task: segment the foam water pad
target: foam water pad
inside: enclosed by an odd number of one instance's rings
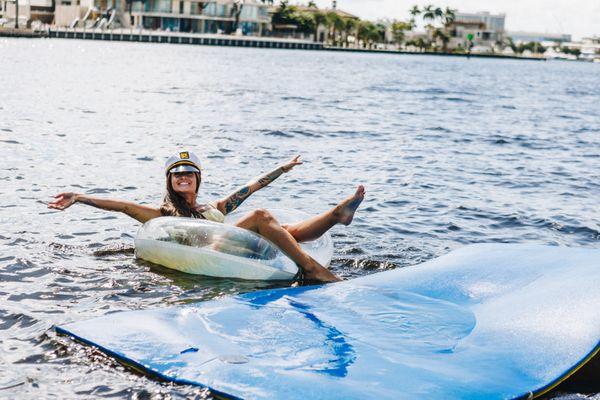
[[[153,310],[117,313],[56,328],[58,332],[70,335],[140,369],[170,381],[205,386],[226,397],[266,399],[354,399],[374,398],[397,399],[506,399],[541,395],[578,369],[598,351],[600,336],[600,250],[521,245],[484,244],[468,246],[426,263],[325,286],[268,290],[189,305]]]

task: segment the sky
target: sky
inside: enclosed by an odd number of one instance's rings
[[[422,6],[430,3],[443,8],[447,6],[463,12],[471,12],[486,11],[506,14],[505,29],[509,31],[522,31],[548,33],[564,33],[573,35],[574,40],[595,35],[600,35],[600,0],[430,0],[426,1],[418,0],[337,0],[338,8],[356,15],[363,19],[373,20],[382,18],[399,19],[409,19],[408,10],[415,4]],[[318,7],[331,7],[331,0],[316,0]],[[307,1],[296,0],[289,3],[306,3]]]

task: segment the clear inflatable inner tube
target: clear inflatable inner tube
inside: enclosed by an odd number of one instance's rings
[[[228,216],[225,224],[189,218],[163,217],[151,220],[141,227],[135,239],[136,256],[141,259],[173,269],[192,274],[251,280],[292,280],[298,271],[298,267],[285,253],[267,239],[253,232],[230,225],[246,214],[238,212]],[[327,234],[316,240],[301,244],[303,249],[324,266],[328,266],[333,253],[331,237]],[[292,223],[307,218],[305,214],[295,211],[276,210],[272,212],[281,223]]]

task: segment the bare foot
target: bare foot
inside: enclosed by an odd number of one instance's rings
[[[304,268],[304,277],[305,283],[311,284],[314,283],[325,283],[341,281],[341,279],[335,275],[330,271],[322,266],[315,260],[311,256],[308,264]]]
[[[324,270],[328,272],[324,272],[320,271],[315,273],[305,273],[304,278],[306,283],[328,283],[341,281],[341,279],[332,273],[327,270]]]
[[[353,219],[355,213],[357,209],[363,200],[365,195],[365,189],[363,185],[359,185],[354,195],[351,196],[340,203],[336,206],[334,210],[333,215],[337,218],[338,222],[344,225],[350,225]]]

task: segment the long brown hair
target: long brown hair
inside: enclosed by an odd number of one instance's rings
[[[166,179],[166,186],[167,190],[163,200],[163,203],[160,208],[160,211],[163,216],[170,216],[187,217],[202,218],[200,212],[190,207],[183,197],[173,189],[171,181],[171,173],[168,173]],[[198,173],[193,173],[196,177],[196,194],[198,192],[201,181],[201,175]]]

